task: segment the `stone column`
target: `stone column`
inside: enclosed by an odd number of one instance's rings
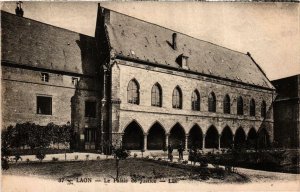
[[[188,149],[188,140],[189,134],[186,134],[185,137],[185,151],[189,150]]]
[[[164,136],[166,136],[165,139],[166,147],[168,147],[169,143],[169,135],[171,134],[168,133]]]
[[[120,147],[122,147],[123,143],[123,137],[124,133],[120,133]]]
[[[204,134],[203,133],[202,144],[202,148],[204,151],[205,147],[205,139],[206,135]]]
[[[146,152],[147,148],[147,134],[144,134],[144,149]]]
[[[220,146],[221,134],[219,134],[218,139],[218,150],[220,150]]]

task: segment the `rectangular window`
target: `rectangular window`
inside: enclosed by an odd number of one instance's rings
[[[72,77],[72,84],[75,86],[77,86],[79,79],[78,77]]]
[[[52,115],[52,97],[46,96],[37,96],[37,114]]]
[[[85,104],[85,117],[91,117],[95,118],[96,116],[96,102],[94,101],[86,101]]]
[[[49,82],[49,74],[47,73],[41,73],[41,80],[44,82]]]
[[[85,137],[85,142],[95,142],[96,140],[96,129],[92,128],[86,128],[85,131],[85,135],[84,139]]]

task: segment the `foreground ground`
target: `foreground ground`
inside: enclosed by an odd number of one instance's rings
[[[165,179],[166,181],[170,178],[180,180],[204,180],[207,182],[246,182],[248,181],[246,177],[240,174],[234,173],[228,173],[224,171],[215,172],[215,168],[209,168],[203,173],[195,169],[200,167],[193,167],[190,165],[183,165],[176,163],[170,163],[154,160],[148,160],[137,158],[132,158],[120,161],[120,177],[126,179],[136,178],[139,179],[149,179],[153,178],[158,179]],[[104,159],[102,160],[90,160],[66,162],[62,161],[58,162],[40,162],[22,163],[12,164],[8,170],[3,173],[6,175],[30,176],[48,179],[57,180],[60,178],[74,179],[78,178],[109,179],[114,179],[116,175],[115,159]]]
[[[164,178],[165,182],[159,182],[160,179],[157,180],[157,183],[134,183],[130,182],[122,183],[114,183],[113,180],[116,174],[115,163],[114,159],[86,160],[66,162],[62,161],[54,162],[49,161],[41,163],[37,162],[23,163],[12,164],[9,170],[2,172],[2,191],[8,192],[13,191],[83,191],[129,191],[152,191],[156,189],[160,191],[249,191],[300,191],[300,175],[295,174],[279,173],[246,169],[242,168],[237,168],[235,173],[227,173],[219,178],[214,176],[204,180],[199,177],[199,172],[191,169],[191,165],[187,165],[186,168],[169,166],[171,164],[165,165],[160,162],[151,160],[144,160],[131,158],[126,160],[122,160],[120,164],[120,172],[121,178],[129,178],[133,175],[144,178],[145,182],[149,178],[157,177],[157,178]],[[92,182],[76,182],[76,178],[92,178]],[[174,179],[178,179],[176,183],[170,183],[168,179]],[[65,182],[59,182],[59,178],[65,178]],[[105,184],[104,179],[112,181]],[[66,180],[73,180],[72,185]]]

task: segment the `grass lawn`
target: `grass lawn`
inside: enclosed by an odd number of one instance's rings
[[[91,177],[95,179],[100,178],[111,178],[116,176],[115,159],[107,159],[105,160],[97,160],[81,161],[65,162],[61,161],[57,162],[36,162],[11,164],[9,169],[3,172],[3,174],[9,175],[32,176],[42,178],[56,179],[61,178]],[[133,175],[144,178],[175,178],[185,180],[203,180],[203,172],[200,173],[198,169],[191,166],[170,166],[166,163],[162,164],[154,161],[130,158],[125,160],[120,160],[120,176],[126,178],[132,177]],[[227,173],[224,171],[218,172],[222,174],[216,174],[213,169],[207,170],[206,171],[210,181],[215,182],[244,182],[248,180],[245,177],[235,173]]]

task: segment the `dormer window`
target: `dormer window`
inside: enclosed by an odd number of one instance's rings
[[[77,85],[79,81],[79,78],[77,77],[72,77],[72,83],[74,86],[78,86]]]
[[[41,80],[44,82],[49,82],[49,74],[47,73],[41,73]]]
[[[188,58],[190,57],[183,55],[185,54],[181,54],[177,59],[177,63],[184,69],[189,69],[188,64]]]

